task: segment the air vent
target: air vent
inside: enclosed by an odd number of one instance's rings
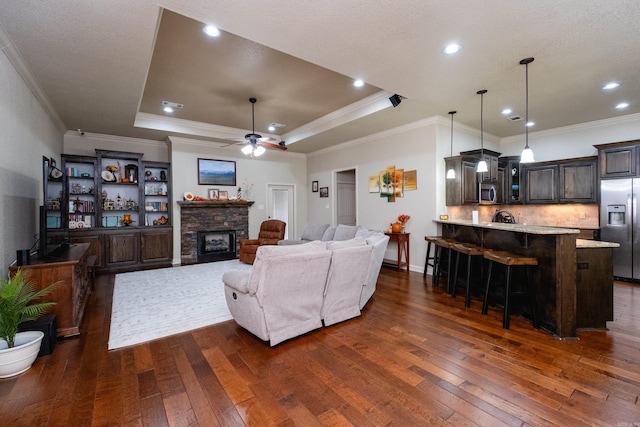
[[[272,124],[271,122],[269,126],[271,127],[278,128],[282,128],[287,126],[284,124],[273,122]]]
[[[523,120],[523,117],[522,117],[518,115],[514,115],[506,118],[508,119],[506,120],[513,121],[518,121]]]

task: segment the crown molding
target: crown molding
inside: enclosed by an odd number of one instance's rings
[[[628,115],[604,119],[567,126],[534,132],[529,132],[529,137],[545,137],[564,134],[572,132],[590,130],[598,128],[611,126],[631,123],[640,121],[640,112]],[[525,134],[518,135],[502,138],[499,144],[505,144],[519,142],[523,140]]]
[[[289,145],[350,122],[369,115],[381,110],[393,106],[388,98],[394,94],[386,91],[380,91],[363,99],[332,112],[282,135],[282,139]]]
[[[61,134],[64,134],[67,128],[48,98],[45,93],[37,82],[22,56],[0,23],[0,47],[23,80],[27,86],[41,105],[52,121],[55,127],[59,130]]]

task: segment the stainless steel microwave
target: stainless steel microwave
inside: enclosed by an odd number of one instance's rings
[[[497,187],[496,183],[479,183],[479,204],[497,204]]]

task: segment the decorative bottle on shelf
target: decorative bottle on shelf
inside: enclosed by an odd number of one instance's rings
[[[167,193],[167,187],[166,183],[162,183],[161,186],[161,195],[166,195]],[[162,171],[161,173],[163,173]]]

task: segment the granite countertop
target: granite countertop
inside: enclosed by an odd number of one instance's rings
[[[579,234],[580,230],[576,228],[566,228],[543,226],[520,224],[495,223],[491,222],[483,222],[475,224],[470,220],[445,220],[435,219],[434,222],[444,224],[449,224],[499,230],[532,234],[547,235],[575,234]]]
[[[576,239],[576,249],[593,248],[613,248],[621,246],[619,243],[600,241],[581,239]]]

